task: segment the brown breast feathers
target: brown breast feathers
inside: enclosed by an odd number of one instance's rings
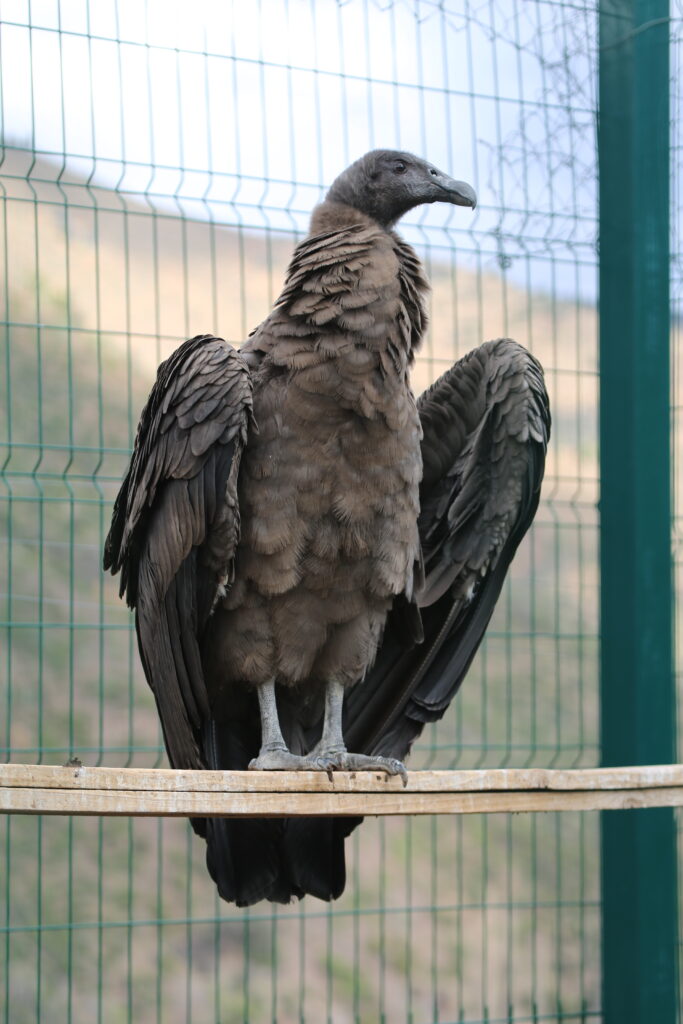
[[[347,685],[359,680],[373,661],[391,599],[400,592],[412,593],[414,564],[419,550],[417,526],[421,428],[407,373],[424,326],[423,294],[427,287],[412,249],[358,211],[325,202],[313,217],[312,233],[295,251],[282,294],[269,318],[258,328],[243,351],[261,357],[254,372],[254,415],[259,432],[252,431],[242,461],[239,498],[242,526],[233,588],[217,608],[211,631],[211,658],[224,681],[259,683],[271,678],[283,684],[335,680]]]

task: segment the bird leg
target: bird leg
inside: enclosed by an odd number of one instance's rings
[[[407,781],[407,772],[401,760],[376,755],[354,754],[347,751],[342,732],[342,712],[344,693],[344,686],[331,680],[326,687],[324,721],[321,739],[309,756],[310,767],[325,771],[329,774],[334,770],[361,771],[382,771],[390,775],[400,775],[405,785]]]
[[[303,756],[292,754],[288,749],[283,737],[278,716],[274,683],[272,680],[258,686],[258,694],[261,722],[261,746],[258,756],[249,763],[249,770],[285,770],[310,769],[311,766]]]

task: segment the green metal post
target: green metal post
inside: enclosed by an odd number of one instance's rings
[[[669,0],[600,0],[599,137],[600,185],[601,523],[602,623],[601,741],[603,765],[654,764],[676,761],[675,700],[672,648],[672,607],[669,382]],[[672,809],[607,812],[602,815],[603,1009],[605,1024],[672,1024],[677,1021],[677,867],[675,826]]]

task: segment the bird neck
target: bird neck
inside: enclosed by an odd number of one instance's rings
[[[398,260],[398,282],[401,300],[409,318],[410,325],[408,353],[411,362],[426,330],[428,321],[426,303],[430,288],[418,256],[410,245],[392,228],[386,228],[367,214],[348,204],[328,198],[312,210],[309,238],[355,228],[372,231],[381,248],[389,244]]]
[[[344,203],[331,200],[326,200],[314,208],[311,218],[309,232],[311,236],[339,231],[352,226],[367,227],[381,229],[380,225],[368,215],[357,209]]]

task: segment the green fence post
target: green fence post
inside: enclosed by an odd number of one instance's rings
[[[603,765],[664,763],[676,760],[674,671],[672,653],[672,608],[669,381],[669,13],[667,0],[600,0],[599,133],[600,190],[601,528],[601,741]],[[677,1020],[677,871],[675,823],[672,809],[607,812],[602,815],[603,1007],[605,1024],[674,1024]]]

